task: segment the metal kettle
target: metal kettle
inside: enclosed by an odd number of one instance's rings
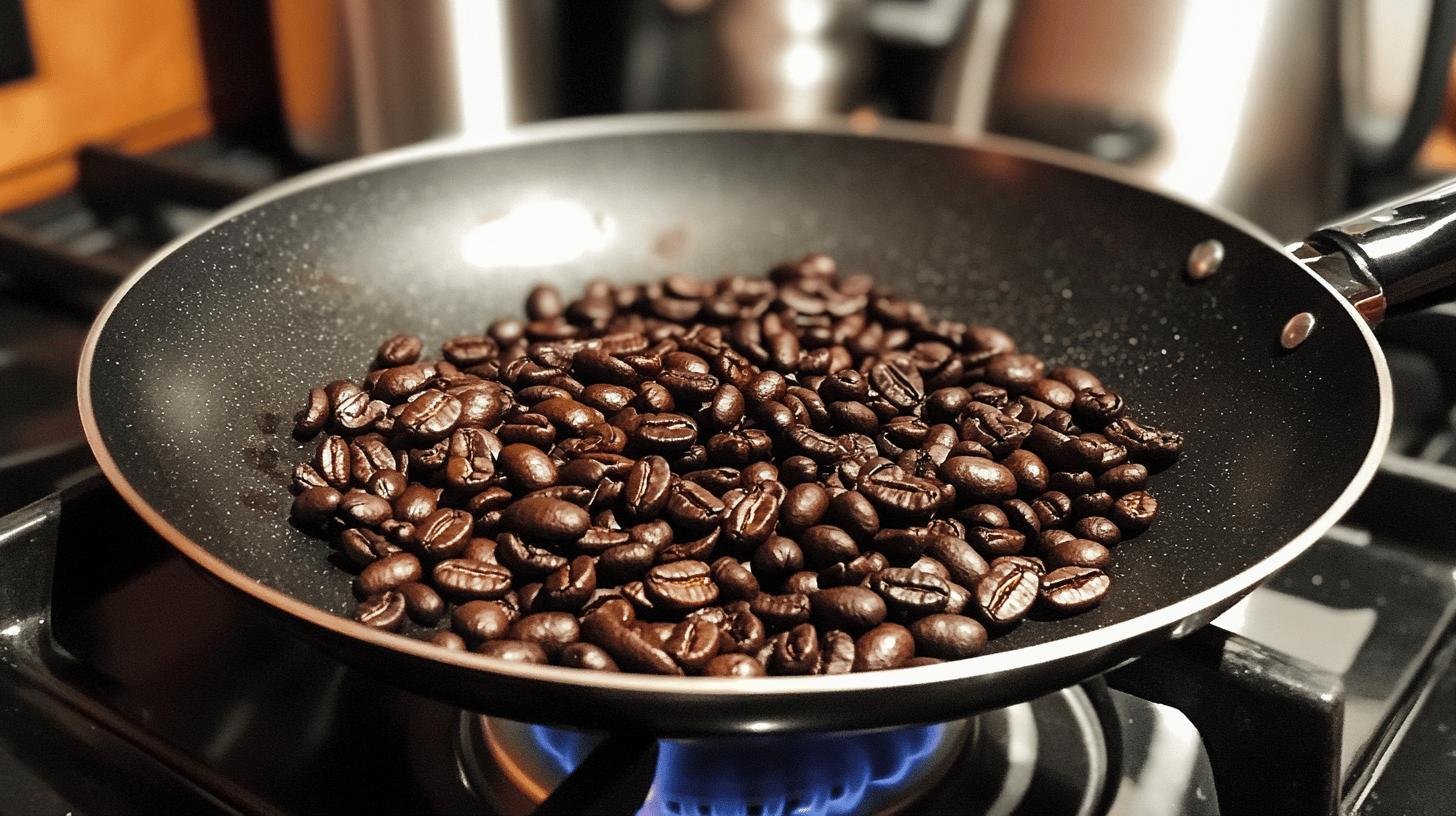
[[[1276,0],[1098,0],[973,0],[942,65],[930,117],[966,134],[1003,133],[1071,148],[1135,168],[1164,186],[1193,199],[1221,204],[1278,234],[1289,235],[1346,207],[1347,182],[1360,170],[1390,171],[1408,163],[1439,115],[1456,24],[1456,5],[1447,0],[1284,2]]]

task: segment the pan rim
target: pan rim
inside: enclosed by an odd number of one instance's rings
[[[420,659],[553,685],[637,693],[707,698],[879,691],[929,686],[1029,668],[1063,659],[1094,654],[1171,627],[1173,640],[1198,628],[1181,626],[1229,599],[1241,597],[1304,552],[1348,511],[1375,475],[1388,443],[1393,419],[1393,393],[1387,361],[1369,325],[1331,284],[1310,271],[1265,230],[1236,214],[1162,190],[1126,170],[1055,148],[1001,136],[962,137],[936,125],[878,119],[871,123],[840,117],[793,124],[758,114],[693,112],[616,115],[536,123],[483,139],[448,139],[421,143],[321,167],[272,186],[230,205],[152,254],[111,295],[88,332],[78,369],[78,402],[84,434],[102,472],[130,507],[182,554],[217,579],[271,607],[331,633]],[[1376,373],[1379,407],[1373,441],[1357,472],[1334,502],[1297,535],[1250,568],[1173,604],[1101,628],[1029,646],[928,666],[839,675],[737,679],[598,672],[511,662],[469,652],[450,651],[413,638],[377,630],[322,609],[265,584],[227,563],[174,526],[135,489],[112,457],[95,419],[91,390],[91,372],[105,325],[131,289],[164,259],[213,228],[269,202],[309,189],[393,166],[468,153],[592,137],[720,131],[848,136],[986,150],[1102,178],[1168,199],[1217,219],[1275,250],[1317,281],[1354,321],[1367,346]],[[759,723],[760,730],[775,730],[774,723]]]

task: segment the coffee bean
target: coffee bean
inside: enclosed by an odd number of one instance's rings
[[[589,556],[583,555],[575,558],[565,567],[559,569],[545,577],[538,601],[548,609],[573,611],[581,608],[595,591],[597,586],[596,561]]]
[[[759,583],[757,577],[734,558],[726,556],[712,562],[712,580],[719,586],[722,597],[727,600],[746,600],[759,593]]]
[[[829,496],[822,486],[814,482],[803,482],[790,489],[780,509],[779,518],[780,525],[788,532],[798,532],[816,524],[825,514],[829,506]]]
[[[1146,491],[1138,490],[1126,494],[1117,499],[1111,507],[1110,518],[1122,532],[1129,536],[1136,535],[1144,531],[1151,525],[1158,515],[1158,500]]]
[[[496,357],[500,351],[496,342],[487,336],[477,335],[464,335],[452,338],[443,343],[441,349],[446,359],[460,367],[468,367]]]
[[[313,526],[321,524],[329,519],[340,505],[344,495],[332,487],[322,486],[309,488],[301,492],[294,498],[291,508],[291,516],[298,523],[305,526]]]
[[[876,363],[869,368],[868,376],[871,384],[878,394],[902,410],[915,407],[924,398],[923,383],[918,373],[913,371],[907,372],[898,366],[887,363]]]
[[[577,540],[591,525],[590,514],[580,506],[559,499],[536,495],[521,499],[509,505],[502,513],[502,524],[521,535],[532,539],[560,543],[567,543]]]
[[[435,630],[424,636],[426,641],[451,651],[465,651],[467,648],[465,640],[459,635],[453,632],[444,630]]]
[[[1166,468],[1176,461],[1183,447],[1183,436],[1177,433],[1142,425],[1124,416],[1107,424],[1103,432],[1110,441],[1126,448],[1131,460],[1145,465],[1154,470]]]
[[[948,600],[950,591],[946,579],[938,575],[913,568],[890,567],[882,570],[870,577],[869,588],[884,599],[889,608],[903,614],[917,616],[938,612],[944,608]]]
[[[773,536],[755,549],[752,556],[752,575],[766,581],[776,581],[802,569],[805,562],[805,556],[799,544],[790,539],[780,536]]]
[[[703,671],[707,663],[717,655],[720,649],[721,629],[716,625],[706,621],[689,618],[673,626],[663,648],[687,673],[697,674]]]
[[[1016,480],[1019,494],[1028,499],[1041,495],[1048,487],[1050,472],[1045,463],[1038,455],[1020,449],[1009,452],[1002,461],[1003,466],[1010,470]]]
[[[658,565],[647,571],[643,584],[645,591],[655,606],[674,611],[688,611],[712,604],[719,598],[719,587],[712,581],[711,568],[708,564],[693,560],[683,560]]]
[[[954,487],[962,500],[972,502],[997,501],[1010,498],[1017,492],[1017,481],[1009,469],[988,459],[964,456],[952,456],[941,467],[941,476]]]
[[[369,479],[366,485],[367,491],[391,503],[390,513],[393,514],[392,502],[398,498],[409,485],[407,478],[397,470],[381,470]]]
[[[684,672],[665,650],[651,643],[629,626],[609,616],[594,614],[586,617],[582,623],[582,635],[589,641],[606,651],[623,670],[655,674],[680,675]]]
[[[1104,491],[1091,493],[1077,496],[1073,498],[1072,507],[1073,516],[1085,516],[1104,515],[1109,513],[1115,500],[1112,495]]]
[[[423,573],[421,563],[414,555],[400,552],[383,557],[371,563],[362,570],[356,580],[356,585],[361,597],[376,596],[398,588],[407,583],[418,581]]]
[[[1042,545],[1042,556],[1047,565],[1051,567],[1075,566],[1103,568],[1111,562],[1110,550],[1098,542],[1081,538],[1073,538]]]
[[[556,661],[558,665],[572,668],[591,669],[599,671],[620,671],[616,663],[605,650],[593,644],[582,642],[567,644],[556,653]]]
[[[525,616],[512,623],[508,631],[509,638],[525,642],[538,644],[548,655],[556,654],[563,647],[578,640],[580,636],[580,628],[575,616],[566,612],[541,612]]]
[[[446,559],[435,565],[431,573],[434,586],[444,595],[456,601],[480,599],[498,599],[504,597],[511,589],[512,575],[509,569],[501,565],[457,559]]]
[[[856,641],[856,653],[853,665],[853,671],[873,671],[900,667],[915,655],[915,641],[910,631],[903,626],[892,623],[882,623],[859,637]]]
[[[972,618],[956,614],[933,614],[915,621],[910,627],[918,655],[951,660],[974,656],[983,649],[987,640],[987,633],[983,626]]]
[[[552,550],[529,543],[514,533],[507,532],[498,535],[496,555],[501,564],[517,576],[529,579],[540,579],[568,564],[568,559]]]
[[[658,563],[686,560],[705,560],[710,558],[715,549],[720,538],[720,531],[715,528],[700,538],[672,543],[658,552],[656,559]]]
[[[403,598],[408,616],[415,622],[424,626],[432,626],[437,623],[444,617],[446,610],[446,603],[436,591],[424,583],[410,582],[400,586],[397,590]]]
[[[928,537],[928,545],[924,553],[940,562],[946,567],[952,581],[968,586],[973,586],[990,570],[986,560],[966,541],[949,535],[933,535]]]
[[[810,597],[797,593],[791,593],[780,595],[774,595],[767,593],[760,593],[749,601],[749,607],[753,614],[763,621],[768,629],[774,631],[784,630],[808,621],[811,614]]]
[[[975,596],[979,612],[990,623],[1003,626],[1013,624],[1025,616],[1037,599],[1040,583],[1038,573],[1028,565],[1014,561],[1005,561],[994,566],[975,586]]]
[[[398,520],[418,524],[436,512],[437,508],[438,491],[420,484],[409,484],[393,502],[394,517]]]
[[[674,413],[642,414],[627,430],[630,444],[645,453],[667,456],[680,455],[692,446],[697,438],[698,429],[693,421],[686,416]]]
[[[515,662],[545,665],[550,660],[545,650],[539,644],[513,640],[493,640],[482,644],[474,650],[480,654],[490,657]]]
[[[764,676],[766,672],[765,667],[755,658],[747,654],[736,653],[718,654],[708,661],[701,673],[706,676],[727,677],[753,677]]]
[[[972,528],[967,531],[967,541],[978,551],[988,556],[1010,555],[1021,552],[1026,543],[1026,535],[1017,530],[994,528]]]
[[[1131,492],[1143,490],[1148,480],[1148,470],[1146,466],[1134,463],[1128,463],[1111,468],[1097,477],[1097,487],[1115,496],[1121,496]]]
[[[619,583],[623,581],[639,578],[655,563],[658,549],[650,544],[643,542],[633,542],[609,548],[600,554],[597,564],[601,581],[611,583]]]
[[[980,402],[972,402],[966,407],[960,426],[961,439],[975,442],[983,446],[994,455],[1003,456],[1016,449],[1029,439],[1034,430],[1032,425],[1009,416],[997,408]]]
[[[1065,566],[1047,573],[1041,578],[1040,599],[1049,608],[1060,613],[1073,613],[1088,609],[1099,604],[1110,588],[1111,582],[1107,575],[1100,569],[1078,566]]]
[[[820,590],[810,595],[812,621],[825,629],[841,629],[853,633],[862,632],[883,622],[887,613],[886,603],[878,594],[867,588],[856,586],[839,586]]]
[[[417,336],[405,334],[400,334],[392,337],[383,342],[377,350],[375,359],[381,366],[388,367],[403,365],[415,362],[423,351],[423,344]]]
[[[762,482],[749,489],[744,497],[725,511],[722,523],[722,541],[730,550],[739,551],[766,541],[777,527],[781,502],[787,493],[778,482]]]
[[[402,624],[406,613],[406,603],[403,595],[396,591],[388,591],[383,593],[367,597],[357,605],[354,616],[355,620],[373,628],[389,631],[397,631]]]
[[[435,440],[445,437],[455,425],[461,414],[462,407],[459,400],[439,390],[428,389],[421,392],[408,403],[398,419],[401,426],[415,437],[422,440]]]
[[[859,547],[851,536],[841,528],[829,525],[816,525],[804,531],[800,536],[799,544],[803,551],[805,560],[812,568],[821,569],[833,563],[849,561],[860,554]]]
[[[1090,516],[1078,520],[1073,527],[1073,532],[1080,537],[1096,542],[1105,547],[1109,547],[1119,542],[1122,537],[1121,532],[1117,525],[1109,519],[1098,516]]]
[[[534,321],[555,319],[563,315],[565,310],[564,301],[559,291],[555,286],[548,284],[540,284],[531,289],[526,300],[526,313],[529,319]]]
[[[672,487],[666,502],[665,511],[670,520],[684,529],[702,531],[719,525],[726,507],[723,502],[702,486],[686,481],[678,481]]]
[[[498,464],[509,480],[521,490],[530,491],[541,489],[555,484],[558,477],[557,467],[548,455],[537,448],[525,443],[514,443],[505,446],[500,453]]]
[[[464,511],[445,508],[436,511],[420,521],[415,527],[413,539],[425,556],[434,559],[452,558],[461,552],[469,541],[474,522],[471,516]]]
[[[340,549],[352,562],[361,567],[367,566],[374,561],[401,550],[398,546],[389,541],[381,535],[370,530],[359,528],[348,528],[341,532],[339,537]]]
[[[1071,499],[1066,495],[1056,491],[1047,491],[1030,504],[1043,528],[1061,525],[1068,517],[1071,511]]]

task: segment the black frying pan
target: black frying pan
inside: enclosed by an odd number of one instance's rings
[[[88,438],[108,477],[146,520],[216,580],[263,603],[342,658],[399,684],[478,711],[534,721],[597,727],[647,727],[674,734],[862,727],[952,718],[1069,685],[1204,624],[1305,549],[1345,511],[1371,476],[1387,439],[1391,408],[1387,367],[1369,329],[1343,297],[1251,227],[1087,169],[1080,161],[1015,143],[958,144],[930,129],[897,126],[868,134],[778,129],[729,118],[694,115],[626,118],[546,125],[485,148],[426,146],[330,167],[260,194],[161,252],[120,290],[94,326],[81,368],[80,397]],[[529,286],[548,278],[570,293],[591,275],[643,281],[673,270],[704,276],[760,269],[820,249],[959,320],[999,324],[1053,364],[1087,365],[1127,396],[1140,419],[1186,432],[1185,457],[1154,483],[1165,513],[1151,533],[1118,547],[1114,592],[1099,609],[1062,622],[1025,624],[974,659],[927,667],[847,676],[735,680],[614,674],[500,662],[368,629],[350,620],[350,578],[326,561],[327,547],[288,525],[288,473],[308,452],[288,437],[289,418],[310,385],[362,370],[379,339],[396,330],[416,331],[434,343],[517,311]],[[1223,242],[1228,257],[1212,279],[1192,285],[1182,273],[1191,246],[1210,237]],[[1279,348],[1280,327],[1304,310],[1318,319],[1314,335],[1293,353]],[[510,230],[479,226],[516,216]]]

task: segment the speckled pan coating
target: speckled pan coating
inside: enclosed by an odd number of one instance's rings
[[[588,725],[639,723],[673,732],[864,726],[940,718],[1008,702],[1085,677],[1208,618],[1307,545],[1364,484],[1385,438],[1384,362],[1348,306],[1272,244],[1232,223],[1123,183],[1025,157],[1025,148],[969,148],[940,142],[917,129],[896,137],[757,130],[708,118],[660,118],[551,128],[506,148],[419,154],[413,160],[365,163],[357,173],[268,200],[187,241],[156,262],[99,323],[83,397],[93,406],[92,440],[124,492],[205,568],[276,607],[334,651],[407,685],[486,712]],[[754,271],[809,250],[825,251],[953,318],[998,325],[1053,364],[1087,365],[1125,395],[1139,418],[1186,433],[1184,459],[1154,482],[1164,515],[1149,534],[1118,546],[1112,594],[1103,607],[1063,622],[1031,622],[992,643],[991,654],[954,664],[841,678],[780,678],[758,682],[613,676],[548,667],[511,666],[439,650],[328,617],[251,584],[249,578],[327,612],[347,614],[350,578],[326,560],[324,546],[288,525],[288,471],[310,451],[287,435],[308,386],[362,370],[382,336],[412,330],[432,344],[518,310],[529,286],[549,278],[571,295],[592,275],[644,281],[673,270],[702,275]],[[570,200],[616,223],[614,241],[560,268],[485,270],[467,266],[459,247],[471,227],[532,196]],[[1195,285],[1183,273],[1189,249],[1211,237],[1227,248],[1219,274]],[[1321,328],[1295,353],[1279,348],[1279,332],[1291,313],[1313,312]]]

